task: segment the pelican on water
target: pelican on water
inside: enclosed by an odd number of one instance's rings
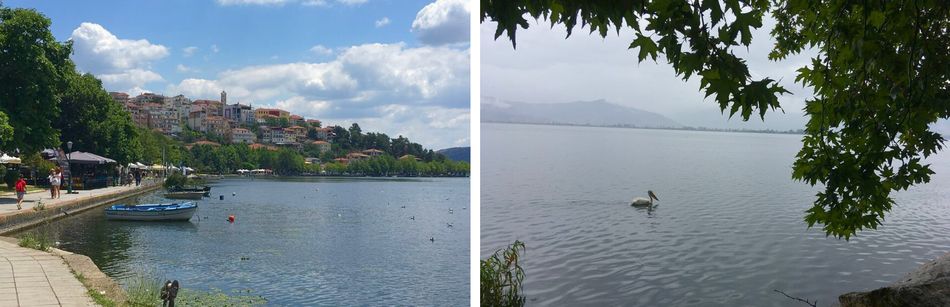
[[[648,191],[648,198],[644,198],[640,197],[634,198],[631,202],[631,206],[648,206],[653,204],[653,200],[659,200],[656,196],[652,191]]]

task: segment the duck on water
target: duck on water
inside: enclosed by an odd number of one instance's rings
[[[659,200],[654,193],[650,190],[648,190],[647,195],[648,193],[648,198],[639,197],[635,198],[631,201],[631,206],[649,206],[653,205],[653,200]]]

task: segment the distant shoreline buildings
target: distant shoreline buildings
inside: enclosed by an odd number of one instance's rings
[[[186,129],[220,137],[232,143],[265,144],[298,148],[308,143],[318,145],[321,152],[329,151],[333,135],[333,127],[323,127],[318,119],[307,119],[284,110],[273,108],[258,108],[238,103],[227,105],[227,92],[221,91],[220,100],[211,100],[201,99],[193,101],[183,95],[168,96],[152,93],[143,93],[134,97],[122,92],[109,92],[113,99],[127,110],[136,126],[160,132],[165,135],[178,138]]]

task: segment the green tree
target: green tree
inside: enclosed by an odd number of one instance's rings
[[[60,101],[60,108],[62,112],[53,126],[61,132],[62,144],[70,141],[74,142],[73,150],[93,152],[114,159],[123,164],[135,161],[141,158],[142,150],[142,145],[133,123],[127,112],[117,103],[112,98],[103,88],[100,81],[90,74],[73,74],[67,78],[68,82],[67,88]]]
[[[349,129],[349,143],[352,147],[357,149],[361,148],[363,135],[360,127],[357,123],[353,123]]]
[[[13,127],[9,124],[10,120],[8,115],[4,112],[0,112],[0,148],[7,148],[7,143],[11,141],[13,137],[14,131]]]
[[[526,16],[566,25],[569,34],[579,23],[602,36],[626,26],[635,31],[630,48],[637,49],[639,60],[656,60],[661,53],[677,74],[685,79],[699,78],[701,91],[714,98],[722,110],[746,120],[755,112],[764,120],[766,110],[779,108],[778,96],[788,92],[771,78],[752,78],[745,61],[733,54],[732,49],[750,46],[753,30],[762,26],[763,17],[769,14],[778,22],[771,33],[776,42],[769,58],[778,61],[811,47],[818,52],[810,63],[798,69],[797,81],[814,90],[814,96],[806,101],[805,111],[809,118],[802,147],[794,164],[792,177],[823,188],[804,218],[808,225],[822,224],[826,234],[847,239],[859,230],[878,227],[894,203],[889,193],[929,181],[932,170],[921,160],[942,149],[944,139],[930,129],[930,124],[950,116],[950,2],[939,0],[894,1],[719,0],[687,1],[650,1],[642,0],[609,2],[560,0],[539,1],[529,0],[481,0],[481,18],[498,22],[495,38],[505,34],[515,45],[517,28],[529,28]]]
[[[35,10],[3,7],[0,3],[0,111],[9,116],[9,124],[17,136],[3,143],[5,149],[19,148],[26,152],[33,152],[49,147],[60,147],[59,132],[53,127],[53,123],[59,116],[59,97],[66,85],[66,75],[74,73],[75,69],[69,58],[71,51],[71,43],[61,43],[56,41],[50,30],[51,21]]]

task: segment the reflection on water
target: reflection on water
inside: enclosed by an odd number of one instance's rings
[[[945,152],[931,161],[937,174],[931,183],[894,196],[898,203],[878,230],[861,232],[850,241],[827,238],[819,228],[809,230],[803,221],[804,211],[810,207],[817,189],[791,180],[791,164],[800,146],[800,136],[782,135],[519,125],[482,124],[481,258],[517,239],[525,242],[525,290],[530,305],[750,306],[787,306],[794,303],[772,289],[825,303],[836,302],[839,293],[872,289],[888,284],[919,265],[950,250],[950,189],[950,163]],[[643,195],[652,189],[660,199],[652,208],[630,207],[630,198]]]
[[[228,179],[213,184],[212,197],[199,202],[199,210],[191,222],[141,222],[105,220],[101,209],[93,209],[30,231],[51,231],[57,235],[63,249],[87,255],[107,274],[121,281],[133,274],[147,272],[182,281],[183,286],[207,290],[215,288],[225,291],[251,289],[255,295],[263,295],[272,305],[426,305],[459,306],[469,303],[469,216],[467,208],[469,201],[469,180],[464,178],[426,179],[374,179],[293,178],[279,180],[257,179]],[[156,192],[122,202],[135,203],[169,202]],[[228,214],[237,216],[234,224],[226,222]]]

